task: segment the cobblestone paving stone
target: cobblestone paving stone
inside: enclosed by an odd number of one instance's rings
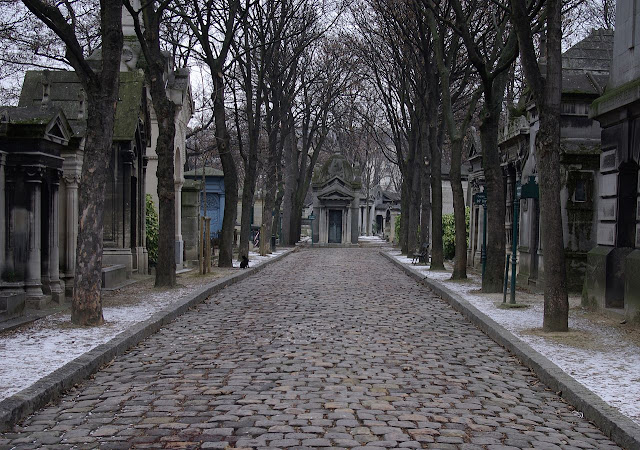
[[[341,448],[536,449],[618,448],[545,386],[527,369],[427,289],[411,280],[371,249],[309,249],[294,254],[254,276],[219,293],[128,352],[52,406],[43,409],[10,432],[0,435],[1,448],[298,448]]]

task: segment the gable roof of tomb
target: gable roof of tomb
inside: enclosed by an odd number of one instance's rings
[[[205,167],[205,177],[211,177],[215,176],[222,177],[224,176],[224,172],[219,169],[211,167]],[[184,175],[185,177],[199,179],[197,178],[202,177],[202,168],[198,168],[185,172]]]
[[[51,106],[45,107],[26,107],[6,106],[0,108],[0,137],[15,138],[34,138],[47,140],[64,145],[68,144],[73,132],[62,110]]]
[[[600,29],[592,30],[588,36],[567,50],[562,55],[562,89],[564,94],[589,94],[600,95],[608,81],[613,52],[614,35],[612,30]]]
[[[86,134],[86,100],[82,86],[74,71],[53,71],[45,70],[43,71],[27,71],[25,77],[19,100],[19,106],[40,108],[49,106],[61,109],[64,113],[73,131],[75,137],[80,138]],[[142,104],[147,100],[143,97],[144,77],[141,72],[120,72],[119,97],[116,112],[113,141],[126,141],[134,139]],[[49,85],[48,96],[44,97],[45,85]]]

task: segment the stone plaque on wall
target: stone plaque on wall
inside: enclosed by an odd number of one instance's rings
[[[598,219],[602,221],[611,220],[616,220],[617,204],[617,198],[609,198],[607,199],[601,199],[599,203],[598,212]]]
[[[597,244],[602,245],[607,245],[611,246],[615,245],[616,225],[615,223],[604,223],[600,222],[598,225],[597,234]]]
[[[600,187],[600,196],[602,197],[613,196],[617,195],[617,187],[618,173],[610,173],[612,174],[602,175],[600,179],[601,180]]]
[[[616,170],[618,166],[617,161],[617,153],[616,148],[612,150],[604,151],[600,156],[600,164],[601,172],[605,172],[609,171]]]

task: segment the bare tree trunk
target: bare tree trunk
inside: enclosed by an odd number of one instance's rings
[[[504,276],[505,246],[505,226],[504,222],[506,211],[503,173],[501,169],[498,148],[498,120],[499,108],[495,108],[495,113],[486,110],[480,128],[480,135],[483,152],[482,163],[485,180],[485,186],[487,193],[487,234],[486,267],[482,283],[482,291],[486,293],[502,292]]]
[[[101,276],[103,245],[103,223],[105,194],[112,152],[112,141],[119,84],[119,69],[123,40],[121,21],[122,15],[122,3],[118,0],[104,0],[100,1],[102,44],[101,72],[95,72],[84,58],[72,25],[68,23],[56,5],[38,0],[23,0],[27,8],[52,30],[66,44],[66,55],[76,72],[87,95],[88,113],[86,138],[79,196],[79,217],[72,311],[72,323],[80,325],[99,325],[103,323],[101,296]]]
[[[167,96],[164,79],[165,69],[168,61],[161,51],[160,24],[164,10],[160,9],[156,11],[153,4],[147,4],[140,11],[136,11],[127,0],[125,6],[134,20],[134,27],[144,55],[147,62],[144,69],[146,78],[149,85],[153,106],[158,123],[158,136],[156,146],[156,152],[158,156],[158,166],[156,174],[158,180],[159,216],[158,257],[156,265],[155,286],[174,286],[176,282],[175,243],[175,195],[174,150],[176,106]],[[144,26],[140,24],[139,13],[141,12]]]
[[[513,19],[521,49],[521,58],[527,81],[534,96],[539,113],[540,127],[536,136],[536,150],[540,187],[541,234],[544,252],[545,279],[543,328],[547,331],[567,331],[569,310],[567,290],[561,203],[560,196],[562,185],[560,170],[560,130],[562,78],[561,33],[561,14],[562,2],[558,0],[547,0],[545,7],[547,37],[546,41],[547,67],[546,80],[542,77],[535,55],[526,4],[521,0],[512,0]]]
[[[72,320],[74,324],[95,326],[104,323],[102,312],[101,293],[103,242],[103,223],[105,194],[111,158],[114,117],[113,105],[117,99],[109,95],[96,103],[88,102],[87,131],[79,195],[79,216],[76,261],[76,271],[74,279],[74,291],[72,303]],[[118,74],[115,73],[110,86],[117,95]],[[98,98],[99,93],[88,91],[88,98]]]
[[[455,224],[455,258],[452,276],[452,279],[464,279],[468,276],[466,275],[467,257],[467,237],[464,196],[461,177],[461,160],[463,144],[462,138],[451,142],[451,149],[452,153],[451,157],[450,180],[453,197],[454,216]]]
[[[254,202],[257,174],[257,156],[251,157],[251,151],[245,169],[245,174],[243,182],[241,221],[241,227],[238,245],[238,259],[241,260],[243,255],[248,257],[249,247],[249,242],[251,230],[251,218]]]
[[[262,219],[260,235],[260,255],[264,256],[272,252],[271,245],[271,240],[273,220],[272,214],[274,212],[276,200],[277,176],[275,171],[276,159],[276,154],[269,154],[266,172],[266,190],[263,210],[262,213]]]
[[[260,255],[264,256],[272,252],[271,245],[271,239],[273,220],[272,214],[273,214],[276,202],[278,151],[278,134],[277,126],[280,122],[280,104],[274,100],[274,107],[272,111],[272,115],[267,114],[268,128],[272,130],[269,135],[268,152],[267,166],[265,172],[266,177],[265,182],[265,193],[260,234]]]
[[[158,180],[159,216],[158,257],[156,268],[155,286],[176,286],[175,237],[175,206],[174,155],[175,121],[175,104],[167,98],[161,75],[153,74],[157,81],[151,85],[152,99],[158,121],[159,131],[156,149],[158,156],[157,176]]]
[[[223,166],[225,193],[225,201],[223,223],[221,232],[219,258],[218,267],[232,267],[234,232],[237,212],[238,190],[238,178],[236,165],[230,149],[230,137],[226,122],[226,114],[224,102],[224,82],[221,67],[218,71],[212,71],[212,76],[214,83],[214,91],[212,95],[215,123],[217,148]]]
[[[409,210],[408,233],[408,252],[418,252],[420,248],[419,241],[419,231],[421,207],[421,192],[422,158],[419,140],[417,136],[412,144],[414,153],[413,162],[409,164],[409,169],[413,172],[411,184],[411,192]]]
[[[291,111],[287,111],[285,125],[283,129],[283,134],[285,141],[284,157],[285,171],[282,225],[283,245],[293,245],[300,240],[300,233],[302,209],[301,203],[305,200],[298,201],[298,191],[300,187],[300,157],[298,153],[297,139],[295,135],[295,130]]]
[[[443,234],[442,213],[442,190],[441,167],[441,148],[439,144],[437,120],[433,120],[430,126],[431,130],[429,134],[431,155],[431,168],[432,218],[432,238],[431,261],[430,270],[444,270]]]
[[[420,241],[423,243],[429,243],[431,223],[431,172],[430,165],[424,165],[422,169],[421,188],[422,207],[421,216],[421,225],[420,232],[421,230]],[[428,152],[428,148],[422,148]]]
[[[539,156],[540,194],[542,217],[542,240],[544,252],[545,276],[544,298],[545,302],[543,328],[548,331],[568,331],[568,315],[569,309],[566,278],[566,272],[560,192],[562,187],[560,168],[560,121],[562,77],[561,38],[561,14],[562,2],[558,0],[548,0],[547,5],[547,49],[548,67],[544,93],[546,102],[540,117],[540,128],[537,138],[541,142],[536,142],[537,155]]]
[[[282,205],[282,245],[292,245],[296,243],[293,231],[295,226],[295,194],[296,196],[298,166],[297,149],[290,145],[286,145],[284,152],[284,169],[285,173],[284,184],[284,195]],[[289,136],[287,132],[287,140],[289,140]]]
[[[403,174],[401,189],[401,212],[400,235],[398,236],[399,244],[402,254],[409,254],[408,241],[408,233],[409,209],[410,187],[409,189],[410,182],[405,174]]]

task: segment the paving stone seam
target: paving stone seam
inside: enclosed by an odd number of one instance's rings
[[[138,323],[120,333],[108,341],[79,356],[38,381],[32,385],[0,402],[0,431],[9,431],[12,426],[47,404],[60,398],[62,394],[87,378],[116,357],[124,353],[178,317],[216,293],[257,273],[269,265],[298,250],[297,246],[260,264],[213,282],[198,289],[181,300],[158,311],[148,319]]]
[[[400,268],[409,276],[427,287],[444,300],[498,344],[518,358],[523,364],[534,372],[542,382],[582,413],[585,418],[593,423],[606,435],[623,448],[633,449],[640,448],[640,426],[611,406],[594,393],[567,374],[555,364],[468,302],[461,296],[447,288],[438,281],[425,278],[423,274],[401,262],[391,255],[384,251],[380,251],[381,255]]]

